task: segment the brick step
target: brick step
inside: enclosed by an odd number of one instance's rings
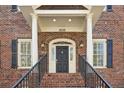
[[[42,81],[41,82],[41,87],[45,88],[49,88],[48,87],[50,88],[57,87],[83,87],[84,85],[84,81],[80,74],[81,73],[48,73],[46,74],[45,74]]]

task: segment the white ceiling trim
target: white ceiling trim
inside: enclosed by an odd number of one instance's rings
[[[43,15],[82,15],[87,14],[91,11],[87,10],[60,10],[62,11],[58,10],[34,10],[35,15],[36,14]]]

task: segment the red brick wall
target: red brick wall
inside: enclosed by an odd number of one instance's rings
[[[124,6],[113,6],[113,12],[103,12],[99,20],[96,24],[93,32],[93,36],[94,40],[96,38],[100,39],[99,38],[109,39],[113,39],[113,68],[110,68],[98,69],[100,72],[113,87],[124,87]]]
[[[78,54],[85,55],[86,55],[86,32],[81,32],[75,33],[77,32],[70,32],[72,33],[68,32],[59,32],[61,33],[55,32],[39,32],[38,35],[38,41],[39,47],[38,45],[39,49],[39,54],[40,56],[43,52],[47,52],[48,54],[48,48],[49,46],[48,45],[50,41],[58,38],[64,38],[74,40],[76,44],[76,49],[77,57],[76,55],[77,63],[77,72],[78,70]],[[79,46],[81,42],[85,45],[81,48],[79,47],[81,46]],[[41,44],[42,44],[45,43],[45,48],[41,48]]]
[[[0,87],[10,87],[13,83],[14,82],[20,77],[23,71],[24,70],[20,70],[12,69],[11,66],[11,60],[12,56],[11,49],[11,43],[12,39],[23,38],[31,38],[31,29],[26,22],[26,21],[23,16],[21,12],[11,12],[11,6],[0,6],[0,39],[1,43],[0,48],[0,59],[1,57],[0,62]]]

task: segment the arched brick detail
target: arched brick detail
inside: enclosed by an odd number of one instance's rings
[[[43,54],[44,53],[48,53],[49,42],[55,39],[60,38],[70,39],[74,41],[75,41],[76,45],[76,51],[77,55],[76,53],[76,60],[77,58],[76,63],[76,71],[78,71],[78,57],[79,53],[81,55],[86,55],[86,41],[87,43],[86,38],[86,32],[81,32],[75,33],[77,32],[70,32],[72,33],[68,32],[39,32],[38,35],[38,48],[39,56]],[[80,43],[83,43],[84,46],[82,48],[80,47]],[[42,48],[41,45],[42,44],[46,45]]]

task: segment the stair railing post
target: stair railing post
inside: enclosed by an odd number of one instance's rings
[[[46,58],[44,63],[45,65],[45,73],[47,73],[47,55],[46,53]]]
[[[87,66],[85,61],[84,59],[85,69],[85,87],[87,87]]]
[[[38,65],[38,87],[40,87],[41,77],[41,62],[39,62]]]

